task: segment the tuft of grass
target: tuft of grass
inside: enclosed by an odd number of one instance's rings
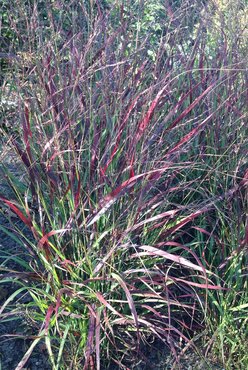
[[[193,336],[201,330],[211,337],[205,353],[220,347],[217,357],[231,367],[235,360],[242,364],[246,355],[237,339],[245,340],[247,296],[244,286],[247,273],[244,267],[247,261],[247,221],[244,216],[247,192],[246,149],[247,142],[246,115],[246,71],[243,59],[244,44],[222,34],[220,42],[216,37],[222,13],[211,2],[202,6],[202,12],[197,11],[197,4],[174,7],[161,3],[159,9],[126,2],[91,2],[81,1],[60,1],[40,6],[39,2],[24,2],[14,7],[10,4],[9,23],[16,26],[12,52],[20,56],[13,61],[12,70],[3,83],[2,95],[14,94],[17,107],[3,111],[1,133],[4,145],[12,151],[22,177],[12,174],[3,158],[0,169],[8,186],[8,194],[0,194],[1,209],[12,224],[11,229],[1,228],[19,239],[30,260],[29,264],[19,257],[14,262],[22,268],[10,271],[9,258],[2,252],[2,283],[14,282],[18,288],[5,302],[0,311],[3,318],[13,310],[10,305],[17,295],[27,291],[32,299],[21,307],[32,319],[36,336],[16,369],[24,368],[37,343],[44,341],[53,369],[97,369],[114,365],[126,369],[144,358],[145,346],[156,338],[170,348],[176,362],[180,362],[180,350],[194,345]],[[239,324],[241,338],[233,339],[234,325],[229,325],[232,319]],[[21,220],[21,226],[12,219],[13,213]]]

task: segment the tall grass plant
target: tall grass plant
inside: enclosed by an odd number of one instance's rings
[[[146,346],[156,338],[170,348],[177,363],[187,348],[196,348],[193,338],[201,330],[205,354],[213,353],[231,369],[236,360],[242,367],[247,359],[238,339],[247,340],[245,329],[247,306],[247,220],[245,214],[247,203],[247,82],[243,43],[229,37],[224,15],[216,2],[205,3],[192,21],[197,4],[173,8],[168,1],[159,5],[159,18],[153,8],[141,8],[135,3],[117,1],[105,2],[80,0],[47,2],[25,1],[9,5],[9,23],[15,31],[15,41],[8,52],[16,55],[3,82],[2,97],[15,97],[15,105],[9,111],[3,106],[1,134],[4,145],[15,154],[15,160],[24,175],[20,177],[10,172],[2,154],[1,172],[9,187],[9,193],[0,195],[2,213],[10,211],[22,221],[21,227],[9,214],[10,229],[1,226],[1,230],[13,233],[31,259],[29,263],[15,257],[21,271],[8,271],[8,259],[1,258],[2,283],[15,282],[17,289],[5,302],[0,311],[3,320],[9,317],[16,297],[29,292],[30,300],[21,308],[32,317],[36,336],[16,369],[22,369],[38,343],[44,341],[53,369],[97,369],[110,367],[127,368],[144,359]],[[146,25],[146,33],[142,32],[141,24]]]

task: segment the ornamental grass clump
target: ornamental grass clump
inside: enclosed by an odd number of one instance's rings
[[[0,169],[8,185],[8,194],[0,194],[2,211],[10,221],[10,229],[1,225],[1,231],[13,232],[12,238],[18,238],[29,259],[15,258],[21,269],[8,271],[8,262],[2,258],[2,282],[15,282],[17,288],[2,305],[0,312],[3,319],[9,319],[15,298],[28,292],[30,299],[20,307],[32,317],[35,334],[30,337],[30,346],[16,368],[23,369],[38,342],[44,341],[53,369],[101,369],[115,365],[123,369],[145,359],[145,347],[156,338],[169,347],[177,362],[187,347],[194,346],[193,336],[207,327],[209,312],[231,289],[227,276],[247,244],[246,220],[243,214],[248,175],[245,165],[245,101],[246,83],[242,47],[232,63],[232,41],[217,43],[207,11],[216,11],[203,3],[201,9],[182,6],[174,9],[161,4],[156,10],[120,2],[94,2],[81,1],[58,1],[47,5],[36,2],[19,3],[9,14],[10,25],[15,24],[12,48],[19,51],[3,84],[2,94],[14,94],[17,102],[16,109],[2,114],[5,125],[1,130],[3,144],[13,153],[23,176],[12,174],[3,158]],[[246,258],[245,253],[239,262],[243,280],[246,273],[243,269]],[[23,59],[25,52],[29,57],[28,62]],[[15,222],[14,215],[22,222]],[[238,227],[232,233],[235,222]]]

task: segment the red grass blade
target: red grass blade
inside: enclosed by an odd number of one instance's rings
[[[29,159],[31,163],[33,163],[33,159],[32,161],[30,146],[29,137],[32,137],[32,134],[30,126],[29,113],[28,105],[26,103],[25,105],[24,116],[23,123],[23,127],[24,141],[26,149],[28,156]]]
[[[44,244],[49,242],[48,239],[50,237],[57,234],[62,233],[63,233],[68,230],[68,229],[63,228],[65,229],[52,230],[48,233],[44,235],[43,236],[39,241],[38,243],[41,248]]]
[[[126,230],[126,232],[130,232],[135,230],[141,226],[145,225],[146,224],[157,220],[162,218],[169,217],[171,218],[172,217],[177,213],[180,211],[177,209],[175,210],[171,210],[160,214],[147,219],[143,221],[138,223]]]
[[[92,152],[90,164],[90,172],[91,176],[92,176],[97,167],[97,159],[98,161],[97,154],[97,150],[99,145],[100,139],[100,130],[97,130],[94,135],[94,137],[91,152]]]
[[[96,362],[96,369],[99,370],[100,370],[100,315],[97,311],[96,313],[96,317],[95,330],[95,344]]]
[[[90,314],[88,333],[88,336],[85,351],[85,361],[84,365],[83,370],[93,369],[92,365],[92,356],[94,345],[94,341],[95,323],[96,321],[95,316],[91,311]]]
[[[215,84],[215,82],[214,82],[199,96],[194,100],[194,102],[189,105],[176,119],[166,130],[167,131],[171,129],[177,125],[182,119],[184,119],[187,114],[194,109],[197,104],[202,100],[204,96],[208,94],[213,88]]]
[[[167,85],[165,85],[158,93],[155,98],[152,102],[147,112],[144,117],[140,122],[138,125],[138,129],[135,137],[133,143],[135,146],[140,139],[144,132],[151,119],[155,109],[157,106],[159,102],[162,95],[167,88]]]
[[[138,247],[138,248],[147,252],[143,252],[135,254],[132,257],[149,255],[160,256],[170,260],[181,265],[191,268],[197,271],[203,272],[212,273],[209,271],[204,269],[198,265],[194,264],[183,257],[169,253],[163,250],[150,246],[145,245]]]
[[[54,311],[54,306],[52,305],[50,305],[48,309],[45,317],[44,324],[45,333],[47,334],[48,332],[48,330],[51,318]]]
[[[198,283],[187,280],[181,279],[182,278],[177,278],[173,277],[173,280],[177,281],[182,282],[185,284],[196,287],[204,289],[217,290],[228,290],[227,288],[223,288],[223,287],[217,285],[205,284]]]
[[[116,143],[113,150],[107,163],[104,167],[100,169],[103,176],[105,175],[107,169],[113,160],[117,151],[118,151],[120,139],[125,127],[130,115],[132,111],[136,105],[138,100],[139,99],[141,94],[139,94],[132,102],[128,108],[125,116],[122,123],[121,123],[119,131],[117,135]]]
[[[98,300],[106,307],[116,315],[122,318],[124,318],[124,316],[117,311],[113,306],[108,303],[100,292],[95,292],[95,294]]]
[[[174,233],[178,230],[180,229],[189,222],[191,221],[203,213],[207,211],[207,209],[203,209],[201,210],[195,211],[195,212],[186,217],[181,221],[174,226],[168,229],[160,235],[162,235],[164,237],[170,235]]]
[[[138,180],[140,180],[145,177],[148,177],[149,179],[156,178],[158,174],[161,174],[169,168],[170,164],[169,162],[167,165],[159,169],[155,170],[148,171],[148,172],[137,175],[125,181],[119,186],[106,196],[100,201],[101,208],[95,215],[88,223],[86,227],[92,226],[91,225],[98,221],[101,216],[114,204],[118,197],[119,197],[126,191],[134,186]]]
[[[131,312],[134,320],[137,331],[137,345],[139,349],[140,336],[139,329],[138,317],[134,302],[130,292],[126,284],[122,278],[118,275],[114,273],[112,273],[113,278],[117,280],[123,289],[126,295]]]
[[[212,118],[215,113],[214,111],[213,113],[208,116],[204,121],[195,128],[192,130],[186,135],[171,149],[167,152],[166,157],[176,151],[184,144],[190,140],[196,133],[200,131],[207,122]]]
[[[14,138],[11,138],[11,142],[13,146],[19,155],[25,166],[29,169],[30,169],[31,165],[30,159],[26,153],[21,149],[19,145]]]
[[[0,200],[4,202],[5,204],[9,206],[12,211],[25,223],[25,225],[29,227],[30,229],[33,225],[32,224],[31,216],[30,216],[27,218],[19,209],[14,203],[6,199],[2,196],[0,196]]]

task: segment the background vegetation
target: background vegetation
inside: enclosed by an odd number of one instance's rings
[[[1,230],[20,240],[23,249],[19,256],[11,258],[22,270],[9,271],[7,252],[1,251],[1,283],[16,282],[17,290],[9,296],[0,311],[3,321],[15,316],[15,296],[28,292],[30,299],[20,307],[31,316],[36,335],[17,369],[23,368],[37,342],[44,340],[53,369],[89,369],[133,367],[144,358],[148,344],[157,339],[169,347],[177,364],[189,347],[206,357],[215,358],[228,369],[236,368],[245,369],[248,363],[246,346],[247,338],[247,181],[247,72],[245,61],[247,55],[246,30],[247,4],[243,1],[74,1],[2,0],[1,42],[2,92],[0,137],[4,146],[11,149],[25,176],[14,176],[5,164],[2,150],[1,171],[9,186],[9,194],[0,194],[2,214],[9,208],[22,222],[21,227],[9,215],[10,229],[0,225]]]

